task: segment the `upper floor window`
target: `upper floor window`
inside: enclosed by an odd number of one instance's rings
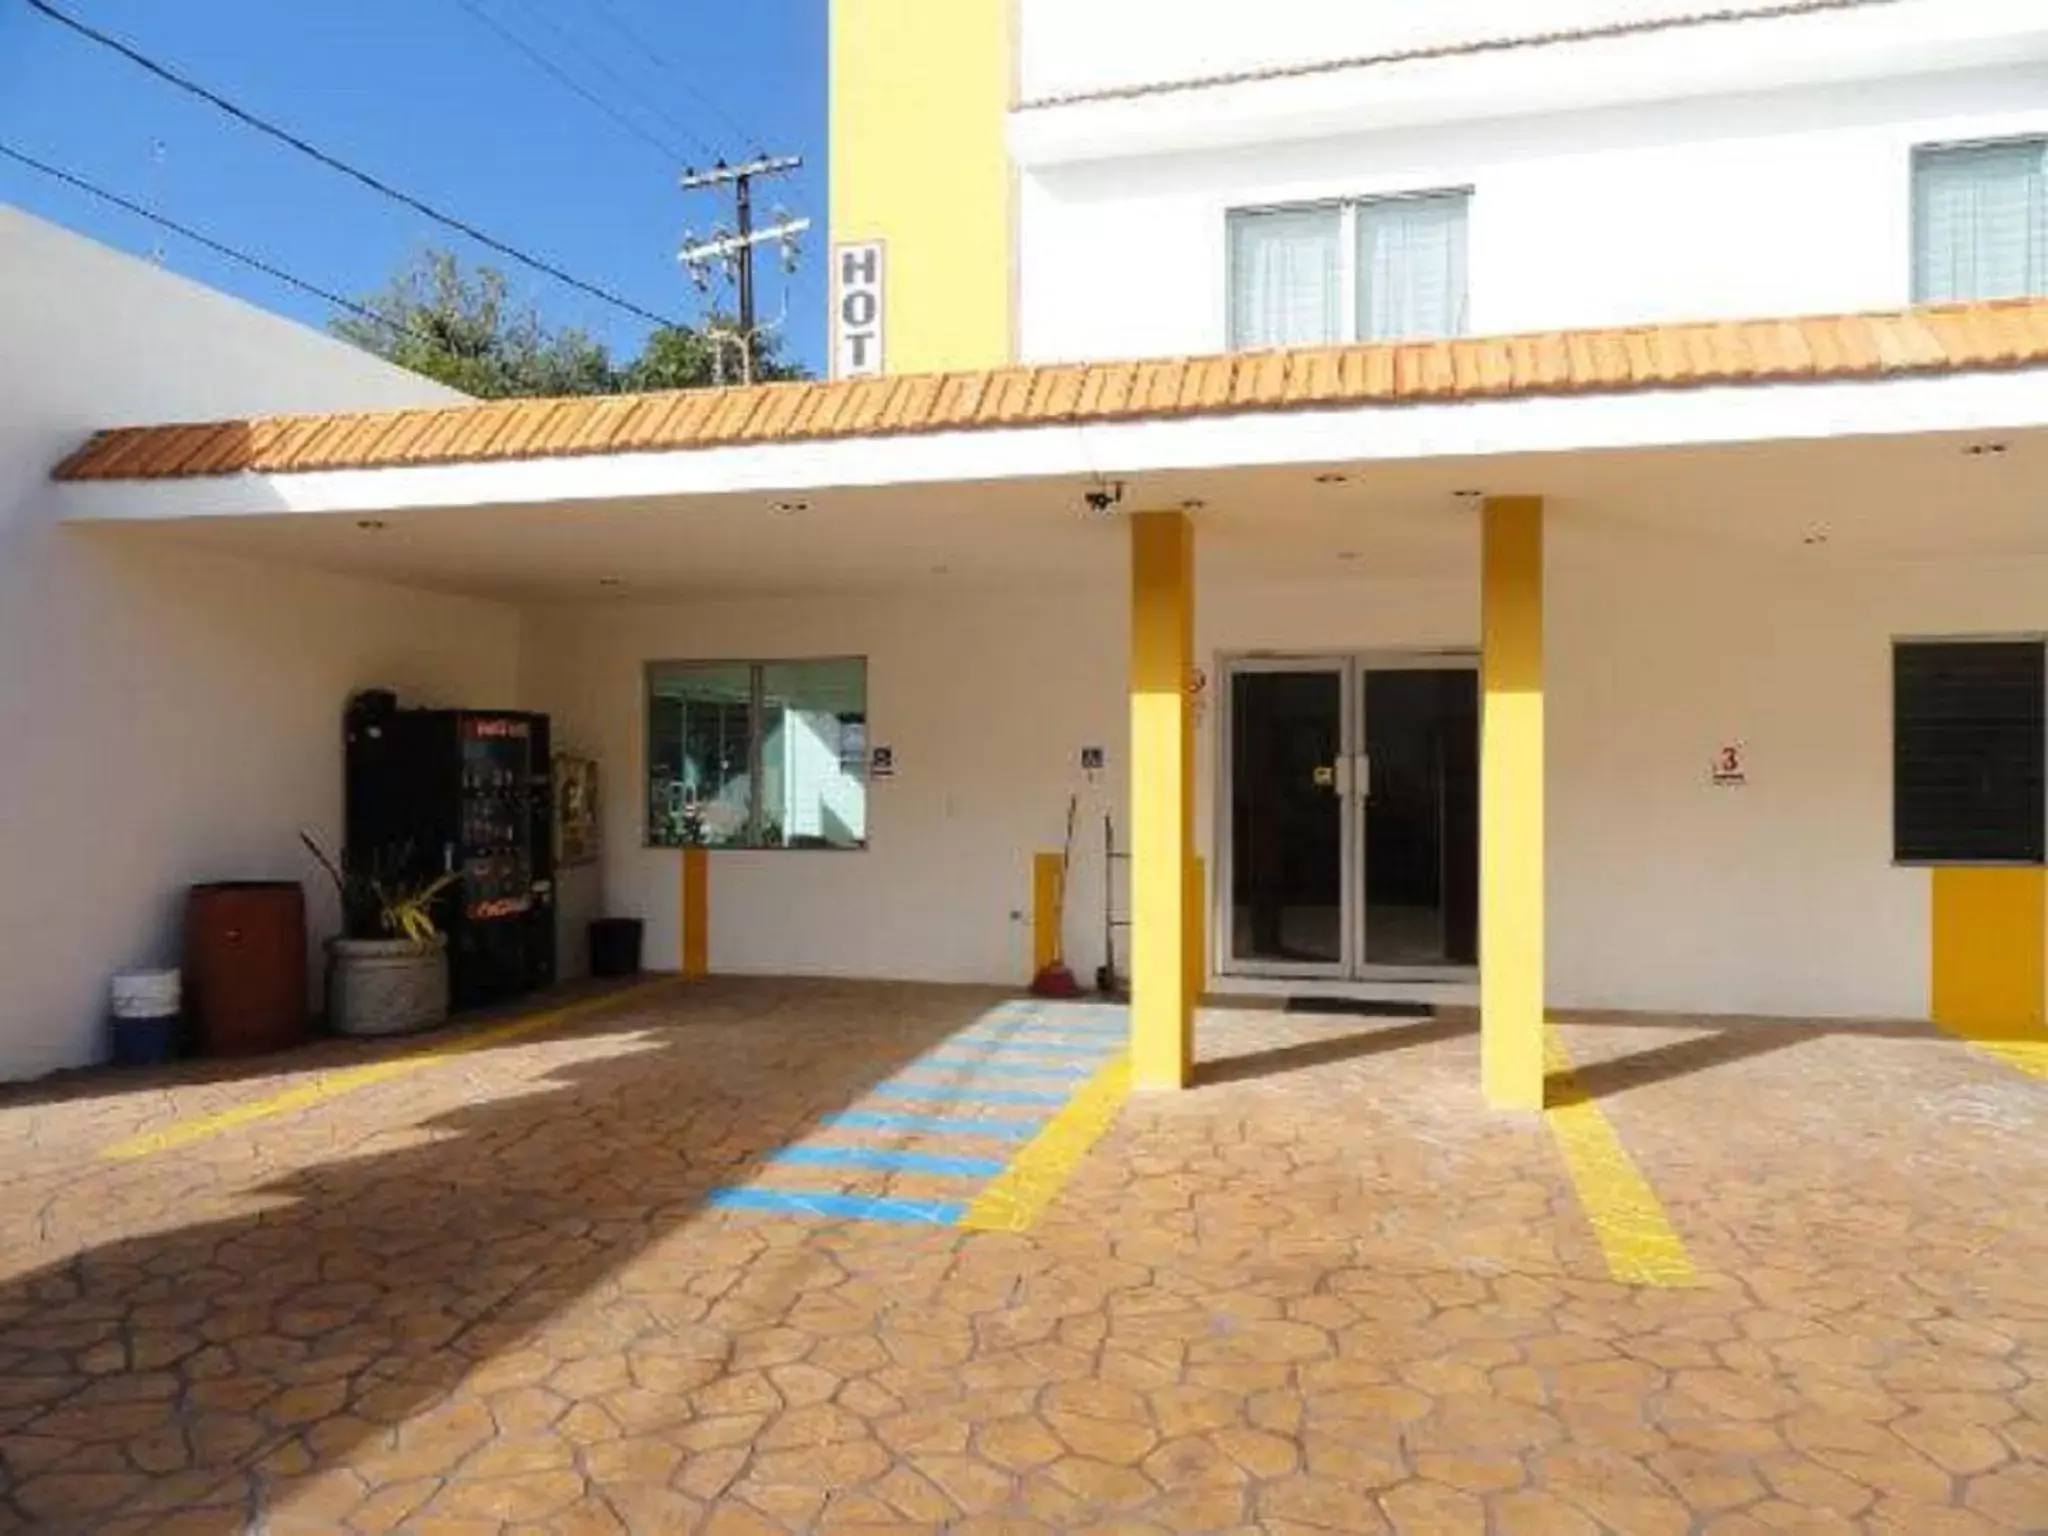
[[[1462,334],[1467,328],[1467,230],[1470,195],[1464,191],[1447,191],[1357,201],[1234,212],[1229,215],[1229,340],[1234,349],[1321,345],[1349,339],[1376,341],[1435,338]]]
[[[1988,144],[1920,149],[1914,159],[1914,295],[1916,302],[1932,303],[1986,300],[2048,294],[2048,138]]]

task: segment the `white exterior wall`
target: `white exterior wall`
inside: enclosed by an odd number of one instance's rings
[[[1202,149],[1118,151],[1115,131],[1091,140],[1088,159],[1047,157],[1020,170],[1019,349],[1026,362],[1201,353],[1227,349],[1225,223],[1229,209],[1457,187],[1472,189],[1469,259],[1470,328],[1478,335],[1641,322],[1825,313],[1900,307],[1911,301],[1911,152],[1916,145],[2048,132],[2048,66],[2033,63],[1623,105],[1389,124],[1377,130],[1287,138],[1269,125]],[[1524,72],[1568,67],[1569,46],[1520,63]],[[1095,110],[1083,107],[1017,113],[1019,122]],[[1206,92],[1173,99],[1173,111],[1195,114]],[[1753,35],[1761,52],[1771,22],[1722,30]],[[1267,90],[1333,91],[1329,78]],[[1352,88],[1369,100],[1373,71],[1360,71]]]
[[[164,549],[114,532],[57,526],[47,472],[94,428],[125,422],[208,418],[254,412],[432,403],[460,396],[337,342],[16,212],[0,207],[0,741],[0,1079],[88,1062],[101,1052],[107,978],[120,967],[176,962],[183,887],[209,878],[305,878],[317,936],[330,929],[331,905],[295,840],[301,825],[338,835],[341,817],[340,709],[350,690],[379,683],[418,700],[499,704],[516,699],[517,614],[498,605]]]
[[[2048,563],[2037,559],[1884,565],[1716,549],[1665,534],[1583,526],[1557,516],[1548,556],[1550,944],[1552,1000],[1564,1006],[1821,1016],[1924,1017],[1929,1001],[1929,874],[1890,865],[1890,640],[1895,636],[2048,630]],[[560,608],[532,616],[526,673],[536,707],[551,709],[566,739],[600,757],[607,780],[605,884],[611,909],[649,921],[649,964],[674,965],[678,947],[678,854],[642,848],[641,665],[649,659],[861,655],[869,658],[870,741],[895,748],[897,777],[872,786],[868,852],[711,854],[711,959],[714,970],[1021,983],[1030,968],[1031,851],[1057,848],[1068,793],[1082,795],[1067,958],[1084,977],[1100,959],[1100,811],[1126,819],[1125,593],[1104,581],[1074,591],[901,593],[671,608]],[[1476,577],[1201,586],[1197,656],[1214,680],[1229,653],[1477,647]],[[1217,724],[1213,703],[1203,711],[1198,744],[1198,834],[1215,869]],[[1748,749],[1749,786],[1717,789],[1708,779],[1715,748],[1732,739]],[[1083,745],[1107,746],[1110,767],[1096,784],[1078,770]]]

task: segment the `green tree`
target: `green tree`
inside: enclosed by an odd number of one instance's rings
[[[651,332],[639,357],[622,369],[619,388],[627,392],[698,388],[739,381],[741,371],[734,324],[728,316],[713,314],[704,328],[663,327]],[[770,331],[757,334],[753,372],[756,383],[804,378],[805,370],[779,356],[779,337]]]
[[[332,322],[335,333],[378,356],[478,397],[553,396],[699,388],[739,380],[740,366],[729,320],[715,314],[702,330],[681,325],[653,330],[638,357],[622,365],[614,364],[605,345],[578,328],[551,328],[534,308],[514,305],[503,273],[486,265],[467,272],[453,253],[428,249],[380,292],[360,301],[377,319],[349,314]],[[801,378],[804,370],[780,358],[775,335],[758,337],[755,375],[758,380]]]

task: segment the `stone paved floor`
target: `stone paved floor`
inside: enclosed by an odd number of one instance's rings
[[[1638,1022],[1567,1026],[1580,1088],[1597,1096],[1690,1249],[1704,1282],[1692,1290],[1631,1289],[1610,1280],[1543,1123],[1481,1112],[1469,1024],[1235,1012],[1204,1017],[1205,1087],[1130,1104],[1035,1231],[1017,1236],[706,1209],[715,1186],[790,1178],[760,1162],[999,1001],[964,989],[723,981],[677,990],[124,1163],[97,1154],[133,1133],[273,1096],[348,1053],[338,1046],[203,1081],[189,1073],[0,1091],[0,1527],[63,1531],[952,1531],[1897,1532],[1904,1536],[2048,1529],[2048,1086],[1926,1032]],[[943,1179],[919,1173],[873,1187],[928,1192]]]

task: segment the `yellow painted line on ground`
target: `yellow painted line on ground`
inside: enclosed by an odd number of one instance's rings
[[[985,1189],[971,1202],[957,1224],[970,1230],[1016,1232],[1029,1231],[1059,1194],[1086,1153],[1109,1128],[1130,1091],[1131,1067],[1128,1053],[1120,1053],[1100,1068]]]
[[[1950,1025],[1941,1025],[1945,1032],[1973,1047],[1991,1055],[2020,1073],[2048,1081],[2048,1034],[2018,1032],[2007,1034],[1968,1030]]]
[[[1564,1158],[1581,1205],[1615,1279],[1627,1284],[1658,1287],[1686,1287],[1699,1283],[1694,1263],[1656,1194],[1627,1151],[1608,1118],[1578,1084],[1569,1053],[1555,1027],[1544,1026],[1544,1055],[1551,1100],[1544,1116]]]
[[[676,978],[661,978],[423,1045],[393,1058],[327,1072],[280,1092],[123,1139],[101,1150],[100,1157],[109,1160],[132,1160],[199,1142],[246,1125],[323,1103],[362,1088],[387,1081],[456,1057],[505,1044],[642,997],[676,984]]]

